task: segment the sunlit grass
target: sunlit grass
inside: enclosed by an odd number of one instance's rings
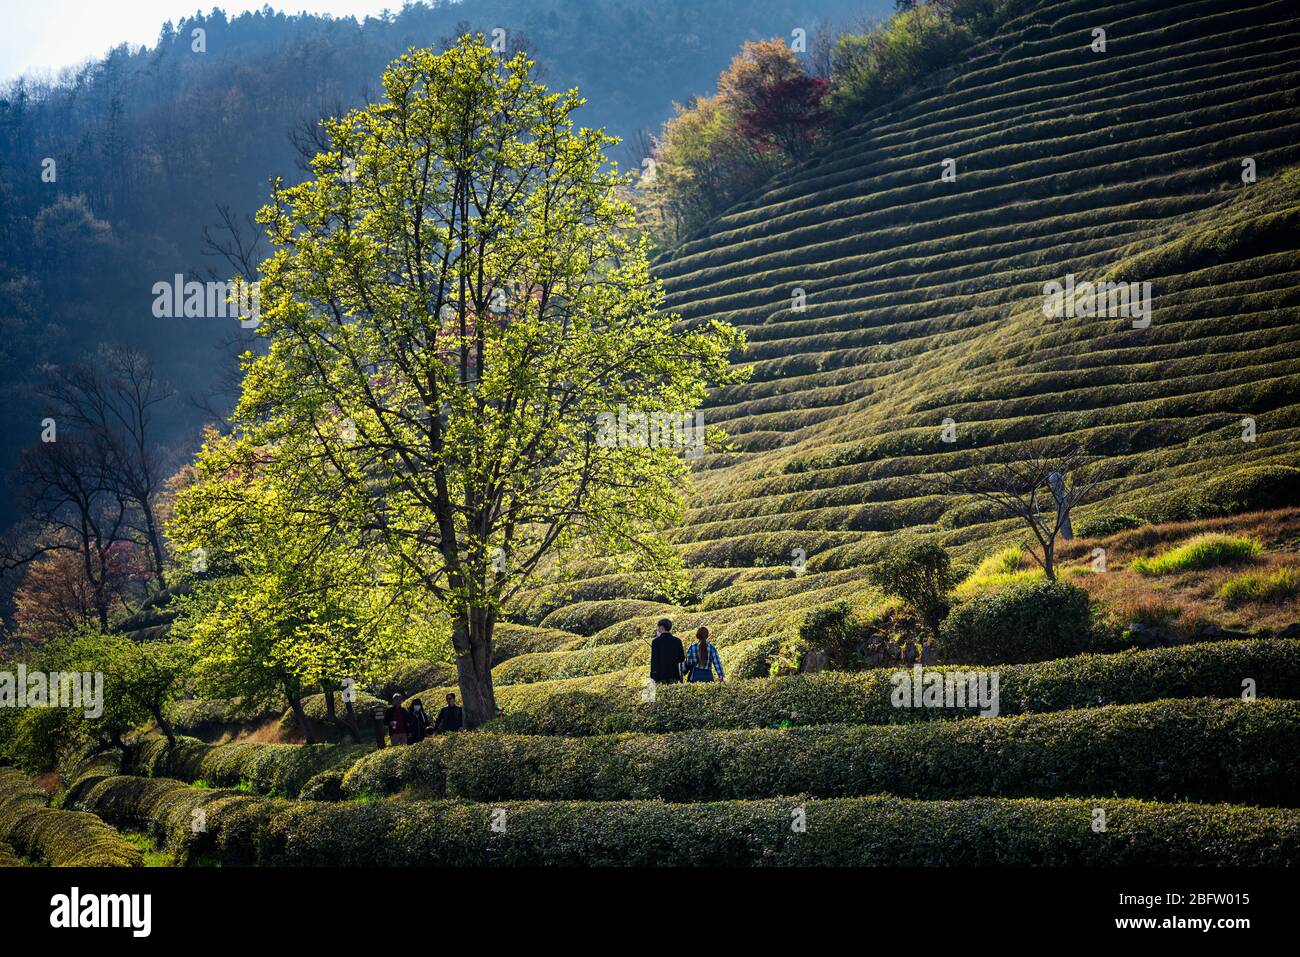
[[[1209,534],[1199,536],[1153,557],[1135,559],[1130,565],[1131,569],[1140,574],[1150,576],[1205,569],[1249,560],[1257,556],[1261,550],[1260,542],[1250,538],[1218,534]]]
[[[122,836],[128,843],[141,850],[145,867],[172,867],[175,863],[169,853],[158,849],[155,842],[151,836],[140,832],[123,832]]]
[[[985,557],[979,564],[954,590],[959,598],[968,598],[978,594],[1045,579],[1044,573],[1040,567],[1025,567],[1025,556],[1020,546],[1007,546]]]
[[[1249,603],[1268,603],[1281,602],[1300,596],[1300,567],[1284,566],[1268,572],[1248,572],[1231,578],[1220,587],[1218,595],[1230,608]]]

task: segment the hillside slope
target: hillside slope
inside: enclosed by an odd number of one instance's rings
[[[691,595],[671,595],[594,562],[530,593],[496,633],[494,674],[503,715],[472,732],[436,735],[412,746],[142,740],[122,757],[104,754],[69,775],[61,806],[90,811],[174,863],[244,865],[1300,865],[1300,775],[1292,757],[1300,726],[1300,536],[1297,319],[1300,13],[1289,3],[1033,0],[963,67],[862,122],[826,153],[727,214],[660,267],[673,306],[689,322],[722,316],[750,333],[753,380],[712,395],[705,417],[734,434],[736,450],[699,461],[689,519],[673,533],[690,570]],[[1162,560],[1158,597],[1223,614],[1207,627],[1147,646],[1034,660],[983,659],[979,671],[925,667],[953,688],[997,679],[993,711],[965,695],[946,703],[897,698],[900,665],[771,675],[809,611],[841,601],[870,614],[888,607],[865,579],[880,546],[903,528],[938,540],[967,560],[1018,539],[1014,527],[959,499],[930,493],[927,478],[967,468],[979,453],[1011,460],[1024,440],[1049,435],[1080,442],[1107,472],[1079,519],[1134,512],[1149,523],[1082,537],[1063,549],[1064,575],[1118,601],[1146,581],[1135,557]],[[650,629],[665,614],[685,633],[707,623],[723,653],[727,682],[643,689]],[[1152,283],[1150,325],[1128,317],[1047,318],[1042,286],[1067,278]],[[446,669],[402,666],[376,692],[440,701]],[[173,708],[179,732],[229,731],[225,702],[185,701]],[[1250,546],[1236,559],[1175,563],[1181,544],[1199,534]],[[1281,581],[1283,600],[1234,609],[1225,588]],[[1002,553],[975,574],[989,582],[1031,573]],[[1094,575],[1087,562],[1094,545],[1111,552],[1113,569]],[[144,635],[167,624],[154,608],[130,624]],[[1106,29],[1108,53],[1089,50],[1095,26]],[[954,183],[940,178],[944,158],[958,161]],[[1245,158],[1254,160],[1259,182],[1242,181]],[[318,721],[328,712],[319,696],[305,706]]]
[[[1277,466],[1300,463],[1300,330],[1295,322],[1300,295],[1300,174],[1287,172],[1300,161],[1300,12],[1288,3],[1041,0],[1010,21],[951,76],[916,91],[838,137],[832,149],[721,218],[659,266],[672,307],[688,321],[724,318],[747,331],[752,381],[714,393],[704,417],[731,433],[736,451],[703,459],[686,523],[673,533],[693,574],[695,594],[684,609],[633,578],[598,574],[536,593],[523,619],[574,633],[558,650],[501,665],[501,679],[509,684],[640,669],[655,618],[677,612],[685,624],[708,623],[746,668],[762,674],[775,641],[793,632],[807,609],[836,600],[866,601],[865,567],[892,533],[910,527],[974,558],[1012,536],[1015,527],[960,498],[932,494],[925,480],[967,468],[978,454],[1011,458],[1017,443],[1043,436],[1070,437],[1107,466],[1083,517],[1124,510],[1166,521],[1216,513],[1225,497],[1259,507],[1286,503]],[[1128,317],[1045,318],[1043,285],[1075,280],[1150,283],[1150,323],[1141,329]],[[1094,26],[1106,29],[1106,53],[1092,51]],[[1253,160],[1259,181],[1243,183],[1244,159]],[[956,182],[940,178],[948,158],[956,160]],[[1255,441],[1242,441],[1245,418],[1254,420]],[[956,441],[944,442],[944,420],[954,424]]]

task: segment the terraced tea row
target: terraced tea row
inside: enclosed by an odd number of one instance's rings
[[[150,742],[132,757],[132,767],[157,776],[278,796],[326,799],[400,796],[430,798],[578,800],[662,799],[679,802],[762,798],[798,794],[820,797],[851,797],[883,793],[920,798],[1115,795],[1166,800],[1224,801],[1292,806],[1300,803],[1300,772],[1285,756],[1300,734],[1300,705],[1293,701],[1188,699],[1005,717],[983,717],[900,725],[826,725],[809,728],[709,731],[581,737],[531,736],[488,732],[434,737],[414,745],[377,750],[347,745],[204,744],[194,741]],[[1158,751],[1163,761],[1150,765],[1143,757]]]
[[[21,864],[18,853],[34,862],[54,866],[96,867],[137,866],[142,864],[142,853],[92,813],[48,807],[48,796],[25,775],[13,769],[0,768],[0,866]]]
[[[112,777],[96,782],[80,799],[81,805],[119,827],[145,830],[180,861],[270,865],[427,865],[450,866],[515,865],[621,866],[686,865],[871,866],[1008,864],[1089,865],[1257,865],[1300,862],[1300,812],[1289,809],[1154,803],[1114,798],[923,801],[881,797],[823,800],[802,799],[684,804],[652,802],[524,802],[496,805],[457,801],[312,802],[272,800],[235,792],[193,788],[167,779]],[[1105,815],[1105,831],[1093,829],[1099,810]],[[199,811],[205,827],[192,827]]]
[[[1235,463],[1295,462],[1299,451],[1294,310],[1300,302],[1294,259],[1300,196],[1279,174],[1300,158],[1294,80],[1300,68],[1300,20],[1283,3],[1085,4],[1043,2],[1010,23],[957,76],[863,120],[834,149],[721,218],[660,266],[674,308],[693,321],[723,317],[750,332],[755,380],[714,394],[708,412],[750,454],[713,456],[698,476],[694,507],[677,537],[688,561],[703,565],[765,561],[796,546],[817,555],[879,532],[941,523],[952,529],[988,521],[917,493],[918,481],[967,467],[974,453],[1009,456],[1027,437],[1068,435],[1118,466],[1096,493],[1102,500],[1173,486],[1232,449]],[[1039,288],[1064,274],[1150,281],[1159,321],[1144,330],[1100,319],[1043,320]],[[1243,414],[1257,420],[1261,440],[1243,449],[1238,435]],[[1091,26],[1105,23],[1111,45],[1104,55],[1089,50]],[[1261,183],[1242,187],[1241,158],[1250,156],[1260,171]],[[956,444],[943,442],[938,423],[946,416],[961,424]],[[957,181],[939,181],[940,160],[958,156]],[[807,294],[800,312],[791,303],[796,286]]]

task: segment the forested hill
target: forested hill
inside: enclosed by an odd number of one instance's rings
[[[588,100],[581,121],[627,138],[658,125],[679,101],[706,90],[746,38],[789,37],[792,30],[891,10],[889,0],[675,0],[646,4],[622,0],[468,0],[458,3],[418,4],[362,21],[263,10],[230,18],[218,10],[165,25],[151,48],[120,47],[51,81],[11,81],[0,95],[0,375],[5,386],[0,415],[0,467],[8,472],[16,451],[39,435],[39,417],[28,390],[41,363],[74,358],[107,340],[143,347],[186,395],[208,396],[232,366],[230,340],[242,334],[224,320],[166,320],[152,316],[153,284],[181,273],[204,278],[229,278],[233,266],[202,241],[205,229],[226,248],[239,245],[246,254],[253,234],[245,219],[265,201],[270,178],[300,179],[298,145],[311,145],[306,133],[321,116],[335,114],[375,96],[385,63],[411,46],[441,47],[459,33],[503,29],[509,49],[527,49],[542,64],[541,78],[555,89],[577,86]],[[176,402],[168,437],[182,443],[203,413]],[[244,231],[237,245],[223,229],[218,207],[225,207]],[[14,518],[10,497],[3,497],[0,522]],[[54,161],[54,182],[43,179],[47,158]],[[614,156],[625,165],[635,157],[624,149]]]

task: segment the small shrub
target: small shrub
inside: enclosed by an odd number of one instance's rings
[[[826,658],[827,666],[832,669],[843,670],[852,667],[863,632],[863,626],[855,617],[847,604],[840,602],[831,606],[814,609],[806,614],[793,647],[802,651],[800,659],[810,652],[821,652]],[[791,651],[787,648],[783,653],[788,657]]]
[[[1234,577],[1223,584],[1217,594],[1228,606],[1233,607],[1248,603],[1274,603],[1288,600],[1300,596],[1300,568],[1288,566],[1268,572],[1248,572]]]
[[[1246,561],[1258,555],[1261,550],[1260,543],[1249,538],[1219,534],[1208,534],[1199,536],[1151,558],[1137,558],[1130,564],[1131,569],[1142,575],[1162,575],[1197,570]]]
[[[939,646],[940,659],[945,662],[976,664],[1006,664],[1035,662],[1077,655],[1094,647],[1094,632],[1089,595],[1085,590],[1069,583],[1044,581],[1015,587],[997,594],[980,596],[954,609],[942,625]]]
[[[890,549],[869,571],[869,581],[886,595],[901,599],[919,616],[931,636],[938,638],[940,624],[950,609],[950,596],[957,583],[948,554],[943,547],[934,542],[914,540],[903,540]]]
[[[771,674],[772,665],[782,646],[782,642],[779,636],[772,636],[748,640],[719,651],[728,680],[761,677]]]

